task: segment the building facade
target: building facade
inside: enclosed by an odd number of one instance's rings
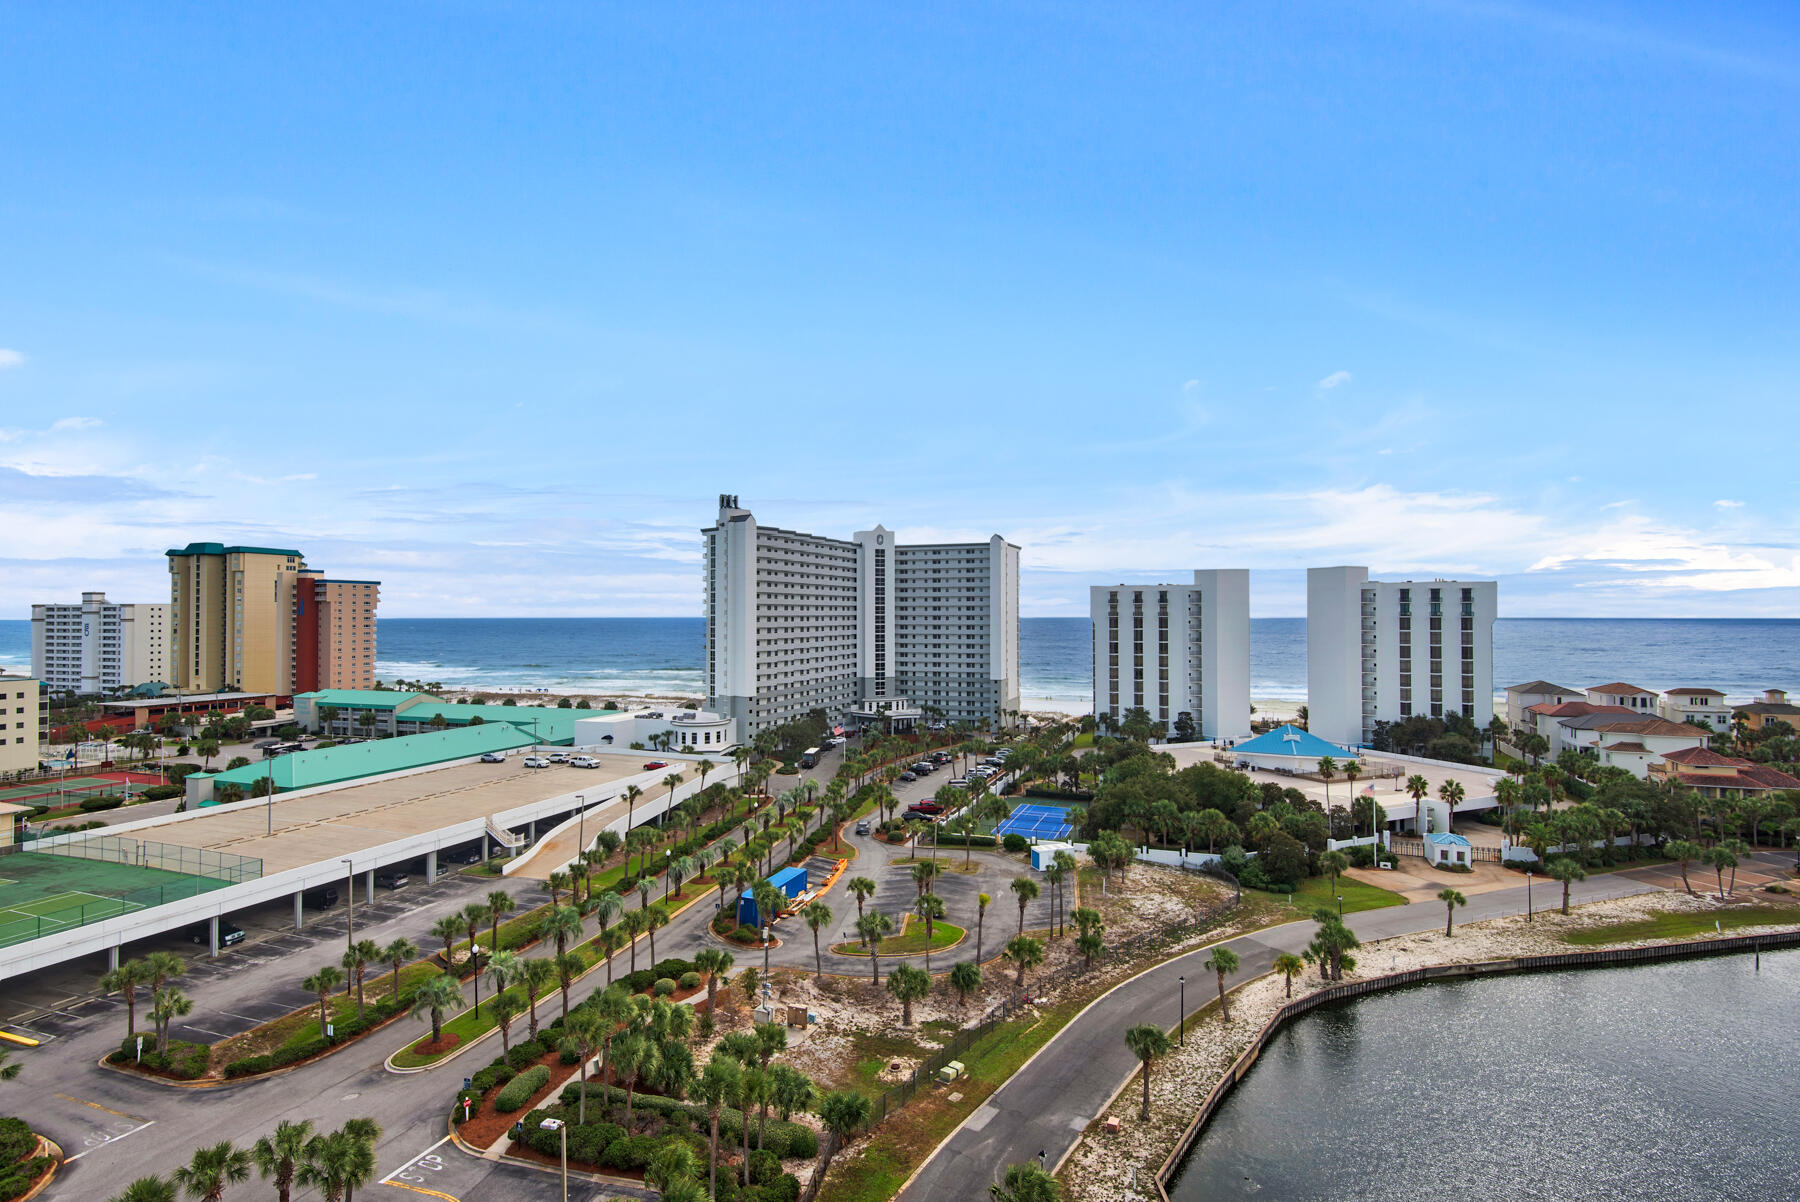
[[[372,689],[375,683],[376,613],[379,601],[379,582],[326,579],[321,571],[302,569],[296,585],[295,614],[295,668],[293,692],[323,689]]]
[[[50,694],[102,695],[148,683],[170,681],[170,605],[166,603],[118,603],[109,601],[104,592],[83,592],[80,604],[35,603],[32,607],[32,671]]]
[[[1248,570],[1239,569],[1195,570],[1192,584],[1091,586],[1090,613],[1093,627],[1094,713],[1122,721],[1127,710],[1141,708],[1166,732],[1173,735],[1184,713],[1199,736],[1210,740],[1246,737],[1250,731]]]
[[[303,675],[321,680],[329,673],[357,680],[366,667],[369,685],[373,683],[375,610],[380,590],[374,581],[329,581],[309,571],[299,550],[191,542],[187,547],[167,552],[171,576],[169,682],[182,692],[221,692],[233,690],[291,697]]]
[[[1696,722],[1718,732],[1729,731],[1732,723],[1731,709],[1726,703],[1726,694],[1718,690],[1700,687],[1682,687],[1668,690],[1663,696],[1659,707],[1662,716],[1673,722]]]
[[[41,747],[47,728],[47,695],[39,680],[33,677],[0,675],[0,775],[32,770],[38,767]]]
[[[733,496],[721,496],[718,522],[702,531],[705,566],[705,670],[708,710],[735,721],[742,738],[822,710],[834,721],[867,700],[908,698],[951,721],[1002,721],[1018,710],[1018,548],[996,535],[983,543],[901,546],[882,525],[843,540],[761,525]]]
[[[1370,581],[1366,567],[1309,568],[1307,584],[1308,728],[1326,739],[1348,745],[1369,743],[1377,722],[1463,714],[1484,728],[1493,716],[1492,629],[1497,603],[1497,582],[1441,580],[1388,582]]]

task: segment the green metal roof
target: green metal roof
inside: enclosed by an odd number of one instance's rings
[[[231,553],[267,554],[301,558],[303,554],[299,550],[238,545],[228,546],[215,542],[192,542],[182,549],[171,549],[166,552],[167,556],[221,555]]]
[[[424,693],[374,689],[325,689],[296,695],[296,700],[303,698],[310,700],[317,706],[322,705],[333,706],[341,710],[349,709],[362,710],[390,710],[415,700],[436,701],[435,696]]]
[[[465,725],[478,714],[485,724],[505,723],[529,734],[534,732],[541,743],[572,744],[574,722],[581,718],[601,716],[614,710],[583,710],[528,706],[508,706],[490,703],[466,704],[424,701],[408,708],[398,716],[398,721],[428,723],[439,713],[453,727]]]
[[[502,751],[531,745],[531,735],[505,723],[494,723],[376,740],[290,754],[212,775],[215,787],[232,782],[242,786],[248,796],[256,781],[272,775],[279,790],[303,788],[428,766],[491,751]]]

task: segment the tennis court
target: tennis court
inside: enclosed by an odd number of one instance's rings
[[[1008,817],[997,824],[994,832],[998,835],[1017,834],[1028,839],[1045,840],[1061,840],[1074,830],[1067,818],[1067,811],[1064,807],[1041,805],[1019,805]]]
[[[62,781],[48,780],[0,789],[0,801],[16,804],[39,803],[62,803],[73,804],[90,797],[123,794],[127,781],[100,776],[70,777]],[[143,785],[134,785],[134,789],[141,792]]]
[[[6,946],[227,886],[231,881],[134,865],[21,851],[0,855],[0,946]]]

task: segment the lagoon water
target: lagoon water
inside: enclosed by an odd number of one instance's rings
[[[1792,1045],[1800,1012],[1800,950],[1763,955],[1761,970],[1745,955],[1641,967],[1547,973],[1428,985],[1369,997],[1315,1011],[1279,1033],[1215,1115],[1168,1191],[1173,1202],[1343,1202],[1444,1202],[1519,1199],[1667,1202],[1789,1202],[1800,1197],[1800,1157],[1792,1099],[1800,1064]]]
[[[568,618],[380,619],[378,631],[378,671],[382,678],[424,679],[455,687],[526,687],[592,693],[700,693],[703,619],[676,618]],[[1800,620],[1730,619],[1502,619],[1495,626],[1495,678],[1498,686],[1540,677],[1575,688],[1619,679],[1655,689],[1679,686],[1714,687],[1740,702],[1771,686],[1800,690]],[[1020,629],[1022,696],[1076,705],[1091,698],[1091,627],[1087,618],[1025,618]],[[1251,622],[1251,688],[1253,697],[1302,702],[1306,688],[1304,618],[1264,618]],[[29,621],[0,621],[0,667],[24,668],[29,666]]]

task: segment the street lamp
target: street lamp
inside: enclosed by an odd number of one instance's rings
[[[559,1134],[562,1202],[568,1202],[567,1136],[566,1124],[563,1120],[555,1118],[546,1118],[539,1123],[540,1129],[554,1131]]]
[[[267,769],[266,818],[266,834],[272,835],[272,805],[275,789],[273,782],[273,761],[275,757],[275,748],[265,748],[264,752]]]
[[[1343,912],[1343,895],[1337,895],[1338,914],[1341,919]]]
[[[346,866],[347,882],[346,892],[347,916],[347,950],[354,948],[354,877],[351,858],[343,858],[339,861]]]
[[[578,855],[587,850],[585,842],[585,794],[577,793],[578,813]]]
[[[670,886],[670,869],[672,861],[672,849],[665,849],[665,901],[669,900]]]
[[[1533,921],[1531,901],[1531,892],[1532,872],[1528,869],[1525,874],[1527,883],[1527,903],[1528,901],[1527,916],[1528,922]]]
[[[766,981],[769,973],[769,951],[770,927],[765,924],[762,928],[762,934],[764,957],[763,976]]]
[[[1179,1027],[1178,1046],[1185,1047],[1185,974],[1177,977],[1180,990],[1180,1000],[1178,1018]]]

